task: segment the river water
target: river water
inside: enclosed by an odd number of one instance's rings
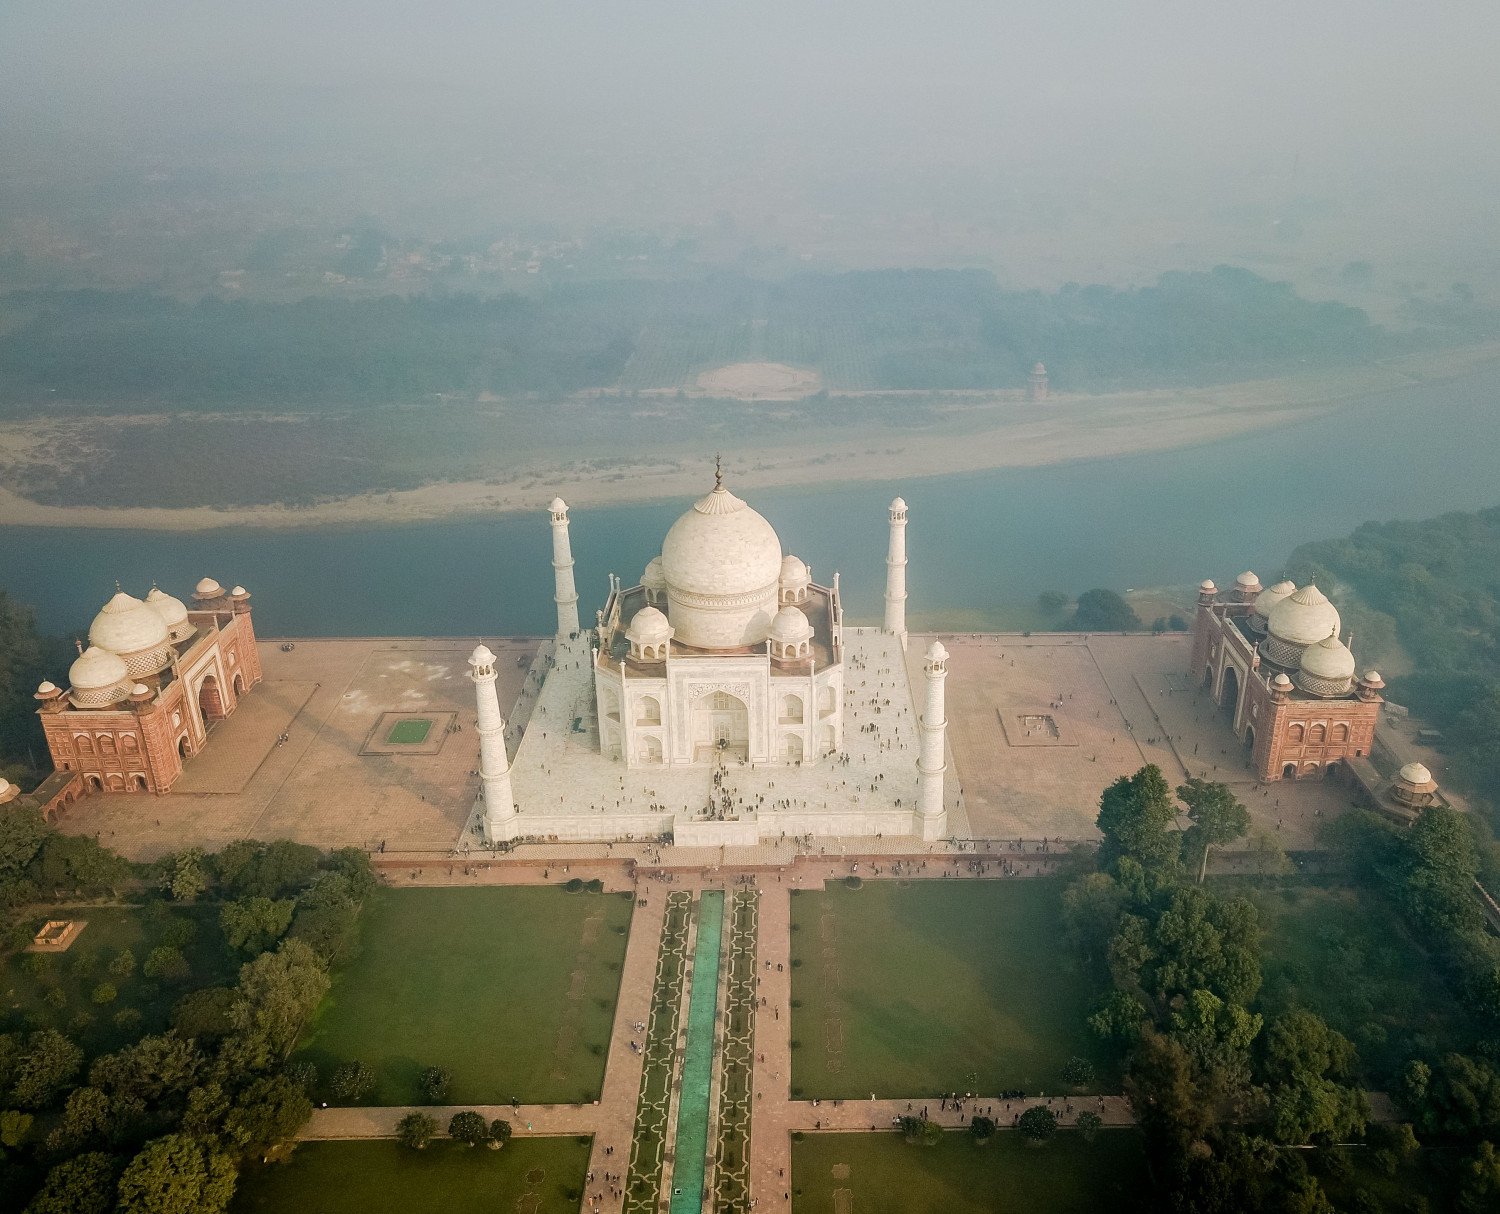
[[[785,548],[810,563],[819,582],[840,570],[850,621],[876,621],[882,608],[887,502],[898,492],[909,501],[909,617],[914,626],[961,628],[1002,625],[1040,592],[1187,584],[1253,567],[1268,585],[1291,550],[1304,541],[1343,535],[1365,519],[1415,518],[1500,504],[1500,366],[1462,379],[1389,391],[1305,423],[1183,450],[957,476],[756,492],[745,495],[777,528]],[[205,574],[252,590],[261,635],[498,635],[552,631],[550,535],[546,514],[433,523],[278,531],[230,529],[196,533],[34,528],[0,528],[0,589],[38,608],[44,631],[82,630],[119,579],[131,593],[144,594],[152,579],[181,597]],[[583,619],[603,601],[609,571],[633,583],[686,500],[572,511],[572,535]]]

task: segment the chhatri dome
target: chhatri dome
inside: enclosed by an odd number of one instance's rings
[[[661,563],[676,642],[701,649],[724,650],[758,645],[766,641],[776,609],[782,566],[782,550],[778,536],[766,519],[722,486],[722,474],[716,471],[715,488],[675,521],[662,544]]]

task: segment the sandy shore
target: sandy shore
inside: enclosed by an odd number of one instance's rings
[[[1500,361],[1500,343],[1390,361],[1354,371],[1230,384],[1192,390],[1136,392],[1094,396],[1060,394],[1040,405],[997,394],[992,402],[970,396],[949,420],[908,432],[882,427],[825,441],[802,438],[779,446],[755,445],[753,463],[732,459],[734,486],[740,490],[908,478],[1040,465],[1199,446],[1253,431],[1294,424],[1398,388],[1462,377]],[[405,491],[361,493],[308,506],[118,508],[37,504],[0,485],[0,525],[144,529],[188,531],[228,526],[286,528],[340,524],[421,522],[466,514],[538,510],[557,492],[573,505],[595,507],[691,495],[704,487],[705,459],[697,453],[635,453],[613,447],[608,470],[586,467],[583,461],[527,464],[509,469],[503,481],[447,481]],[[28,449],[28,422],[0,427],[0,445],[11,462]]]

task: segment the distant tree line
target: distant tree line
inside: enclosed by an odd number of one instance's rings
[[[1199,273],[1169,273],[1144,289],[1069,285],[1056,292],[1002,290],[988,272],[918,270],[799,275],[770,284],[727,273],[673,282],[586,283],[553,289],[535,297],[399,296],[361,300],[310,298],[290,303],[174,299],[145,290],[17,292],[0,299],[0,377],[8,408],[34,408],[54,400],[86,404],[169,399],[177,409],[291,402],[352,404],[414,399],[431,393],[557,393],[617,384],[646,324],[669,333],[712,331],[724,362],[765,357],[760,332],[843,334],[865,351],[877,389],[952,389],[1019,387],[1038,357],[1046,360],[1056,385],[1080,389],[1203,382],[1280,369],[1351,364],[1391,350],[1393,340],[1355,307],[1301,299],[1289,286],[1234,267]],[[823,342],[812,338],[797,345],[816,363]]]
[[[1361,603],[1394,621],[1395,635],[1410,654],[1416,671],[1390,680],[1389,698],[1405,703],[1444,733],[1442,746],[1451,757],[1450,778],[1484,800],[1492,825],[1500,822],[1500,577],[1500,507],[1473,513],[1452,513],[1429,520],[1363,524],[1349,537],[1303,545],[1292,554],[1289,573],[1300,584],[1316,578],[1323,585],[1343,584],[1353,590]]]

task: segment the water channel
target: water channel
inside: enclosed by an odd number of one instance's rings
[[[711,890],[700,894],[697,933],[693,965],[685,1053],[680,1079],[676,1134],[672,1168],[670,1214],[695,1214],[702,1209],[706,1170],[722,936],[725,893]]]

